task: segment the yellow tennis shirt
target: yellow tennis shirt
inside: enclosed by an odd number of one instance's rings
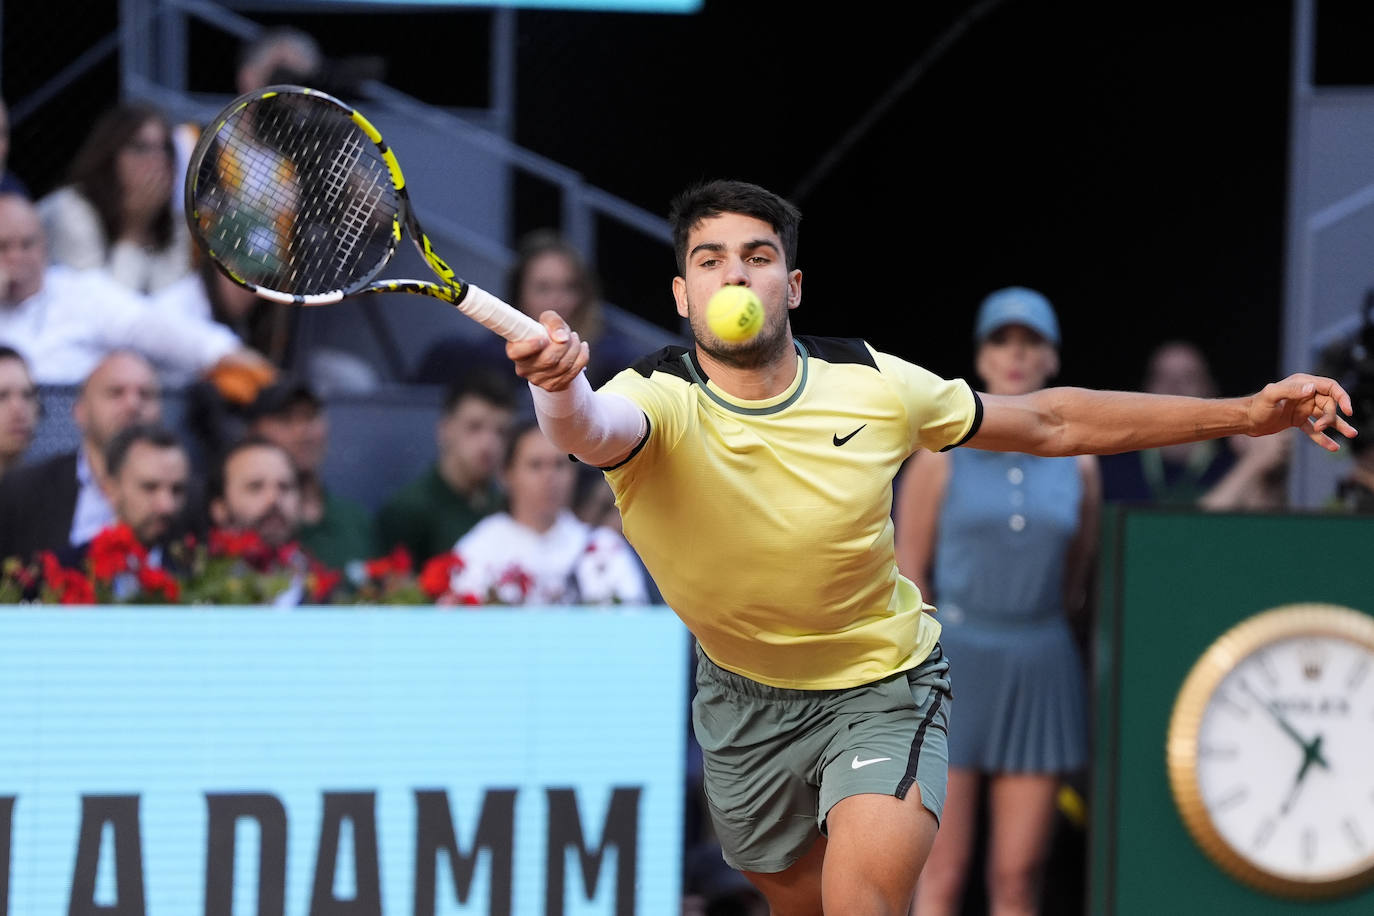
[[[766,401],[745,401],[729,396],[707,378],[691,349],[667,347],[618,374],[601,389],[628,397],[642,408],[650,423],[647,436],[633,455],[605,472],[622,515],[625,534],[646,565],[664,597],[718,666],[766,684],[797,689],[836,689],[872,682],[920,664],[935,645],[940,629],[914,584],[897,573],[893,546],[892,483],[904,460],[917,449],[941,450],[962,443],[977,430],[982,404],[966,381],[944,379],[857,340],[798,337],[798,375],[788,390]]]

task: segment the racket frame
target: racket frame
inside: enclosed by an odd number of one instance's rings
[[[241,95],[224,107],[201,135],[191,155],[185,185],[185,214],[191,233],[217,267],[230,280],[262,298],[279,303],[306,306],[333,305],[353,295],[373,293],[404,293],[425,295],[448,303],[511,340],[547,335],[541,324],[476,285],[462,280],[437,252],[418,222],[398,160],[377,129],[361,112],[330,94],[305,86],[278,84]],[[258,285],[238,275],[217,256],[213,246],[201,229],[197,203],[201,165],[211,146],[228,121],[253,103],[284,95],[302,95],[329,105],[346,115],[376,147],[387,169],[399,202],[385,255],[353,286],[312,294],[289,293]],[[405,228],[421,257],[442,283],[413,279],[375,279],[394,257]],[[497,316],[498,323],[486,319]]]

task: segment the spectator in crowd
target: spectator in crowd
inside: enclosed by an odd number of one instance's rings
[[[193,319],[216,322],[232,330],[244,345],[261,353],[278,368],[287,369],[291,358],[291,346],[298,307],[268,300],[233,282],[218,269],[209,257],[198,258],[194,272],[152,298],[153,306],[162,311],[173,311]]]
[[[36,389],[23,356],[15,348],[0,345],[0,479],[4,478],[6,473],[18,466],[33,440],[39,414],[39,401]]]
[[[10,140],[11,136],[9,110],[4,100],[0,98],[0,193],[13,193],[27,198],[31,195],[28,187],[19,177],[8,168],[8,156],[10,149]]]
[[[1157,505],[1190,505],[1211,510],[1277,509],[1287,505],[1286,480],[1293,438],[1285,434],[1259,438],[1235,437],[1104,456],[1100,459],[1105,501]],[[1148,392],[1209,398],[1218,396],[1218,387],[1202,348],[1188,341],[1174,340],[1162,343],[1150,354],[1142,388]]]
[[[214,323],[192,320],[150,308],[147,299],[113,284],[102,272],[47,265],[46,241],[38,213],[31,202],[15,194],[0,194],[0,341],[24,353],[38,385],[77,384],[89,374],[105,354],[123,347],[140,351],[154,361],[171,368],[208,374],[211,378],[238,377],[265,381],[274,370],[262,355],[243,346],[230,330]]]
[[[378,554],[374,522],[367,510],[357,503],[331,494],[325,486],[321,474],[328,446],[329,424],[324,402],[308,384],[302,381],[286,381],[264,388],[249,409],[248,433],[279,444],[291,457],[298,474],[300,513],[298,540],[311,556],[328,567],[341,570],[351,561],[368,559]]]
[[[1161,505],[1193,505],[1224,477],[1235,462],[1235,455],[1222,439],[1197,442],[1107,456],[1100,459],[1104,498],[1110,502],[1130,502]],[[1212,398],[1219,394],[1207,357],[1195,343],[1175,340],[1160,344],[1149,356],[1142,390],[1152,393]]]
[[[449,387],[436,430],[438,456],[433,466],[394,494],[378,513],[379,546],[385,551],[402,544],[417,564],[452,550],[455,543],[480,519],[506,506],[499,480],[502,459],[517,406],[515,390],[507,374],[478,372],[471,375],[465,383]]]
[[[314,564],[297,540],[301,519],[300,491],[297,471],[287,450],[270,440],[250,435],[230,446],[211,476],[208,491],[208,514],[215,532],[236,536],[255,534],[270,555],[271,566],[289,576],[289,584],[270,600],[274,606],[293,607],[305,600],[308,574]]]
[[[56,551],[85,542],[115,520],[115,511],[104,492],[106,450],[118,432],[134,424],[158,422],[161,415],[161,391],[154,368],[145,358],[133,351],[117,351],[104,357],[82,384],[72,411],[81,436],[79,449],[10,471],[0,483],[0,557],[19,556],[28,557],[38,550]]]
[[[916,912],[921,915],[958,913],[974,856],[981,796],[988,798],[988,895],[993,913],[1031,913],[1039,910],[1041,878],[1053,836],[1056,795],[1062,778],[1085,769],[1088,755],[1086,671],[1066,616],[1084,606],[1087,576],[1096,542],[1101,499],[1099,473],[1095,457],[1048,457],[958,448],[947,452],[918,451],[910,460],[898,486],[895,545],[900,572],[917,584],[925,603],[939,602],[942,647],[963,673],[958,683],[959,727],[949,733],[949,770],[944,816],[918,887]],[[976,318],[976,370],[986,392],[1000,396],[1025,395],[1042,388],[1059,371],[1059,323],[1050,302],[1035,290],[1012,286],[986,296]]]
[[[548,309],[557,312],[583,340],[590,342],[591,362],[587,368],[588,380],[597,387],[640,356],[633,343],[608,324],[601,302],[598,281],[575,247],[553,230],[538,230],[524,237],[506,283],[512,305],[536,319]],[[485,333],[452,337],[437,343],[425,354],[413,380],[427,384],[448,384],[457,368],[475,364],[498,370],[507,367],[503,339]]]
[[[1207,510],[1256,511],[1282,510],[1288,506],[1288,474],[1295,440],[1292,434],[1285,432],[1265,437],[1233,437],[1225,442],[1237,457],[1231,468],[1216,484],[1198,499],[1197,506]]]
[[[312,79],[322,71],[325,60],[318,42],[309,34],[297,28],[286,26],[265,29],[258,37],[242,46],[235,77],[235,89],[241,94],[276,84],[287,83],[313,86]]]
[[[306,378],[322,392],[365,392],[374,390],[379,382],[377,370],[362,357],[337,347],[314,342],[303,348],[298,332],[303,312],[298,306],[269,301],[228,279],[208,257],[200,258],[194,271],[170,287],[150,297],[154,308],[163,313],[173,313],[193,320],[216,323],[230,329],[245,347],[262,354],[277,369]],[[194,373],[188,373],[177,382],[188,385],[194,384]]]
[[[165,289],[192,271],[190,236],[183,219],[178,218],[172,202],[182,186],[176,173],[170,123],[159,109],[143,103],[125,103],[108,110],[97,121],[71,162],[66,184],[40,199],[37,204],[47,235],[51,262],[79,269],[103,268],[119,285],[147,296]]]
[[[297,471],[287,450],[279,444],[258,436],[249,436],[229,448],[212,477],[209,489],[209,516],[215,528],[237,533],[253,531],[271,548],[285,548],[296,542],[301,522],[301,502]]]
[[[315,77],[323,68],[324,58],[317,42],[308,34],[296,28],[287,26],[264,29],[255,40],[244,43],[240,48],[233,80],[236,95],[264,88],[275,83],[292,83],[318,87]],[[173,128],[173,141],[176,152],[175,173],[180,181],[184,181],[192,151],[199,138],[201,125],[194,123],[180,123]],[[178,194],[173,203],[179,213],[183,207],[183,202]]]
[[[124,524],[148,552],[149,560],[155,566],[163,566],[166,546],[175,538],[186,533],[189,526],[187,511],[191,482],[189,457],[180,440],[171,430],[157,424],[135,424],[122,430],[114,436],[105,452],[105,472],[101,488],[115,515],[112,524]],[[76,556],[83,556],[91,544],[88,540],[75,548]]]
[[[461,595],[473,595],[485,602],[508,604],[575,604],[646,603],[648,595],[643,570],[623,536],[612,528],[587,525],[571,512],[576,466],[549,441],[532,418],[521,423],[510,436],[503,473],[510,511],[496,512],[482,519],[458,541],[455,550],[465,564],[454,579],[453,590]]]

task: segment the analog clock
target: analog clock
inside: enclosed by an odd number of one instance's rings
[[[1201,848],[1229,874],[1265,892],[1293,898],[1336,896],[1374,882],[1374,617],[1335,605],[1297,604],[1262,612],[1231,628],[1204,652],[1185,680],[1174,705],[1167,736],[1167,761],[1171,790],[1187,828]]]

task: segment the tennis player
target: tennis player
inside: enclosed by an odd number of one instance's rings
[[[800,211],[774,193],[744,182],[715,181],[689,189],[675,201],[671,217],[679,273],[671,282],[679,314],[689,319],[696,345],[660,349],[593,392],[583,373],[589,347],[552,311],[540,316],[550,338],[511,342],[506,352],[531,387],[540,424],[558,447],[603,470],[621,509],[626,536],[700,646],[693,727],[705,754],[705,792],[725,859],[763,891],[775,916],[906,914],[937,830],[946,784],[950,678],[938,641],[940,627],[915,586],[897,572],[893,551],[892,482],[903,461],[915,451],[965,447],[1046,455],[1103,454],[1237,434],[1266,435],[1297,425],[1325,449],[1339,448],[1328,432],[1352,436],[1349,396],[1331,379],[1296,374],[1250,397],[1213,400],[1054,387],[1018,397],[980,394],[962,380],[946,380],[857,340],[792,336],[788,315],[801,302],[802,274],[795,262]],[[752,288],[765,307],[765,327],[749,341],[727,344],[710,331],[704,315],[708,298],[727,283]]]

